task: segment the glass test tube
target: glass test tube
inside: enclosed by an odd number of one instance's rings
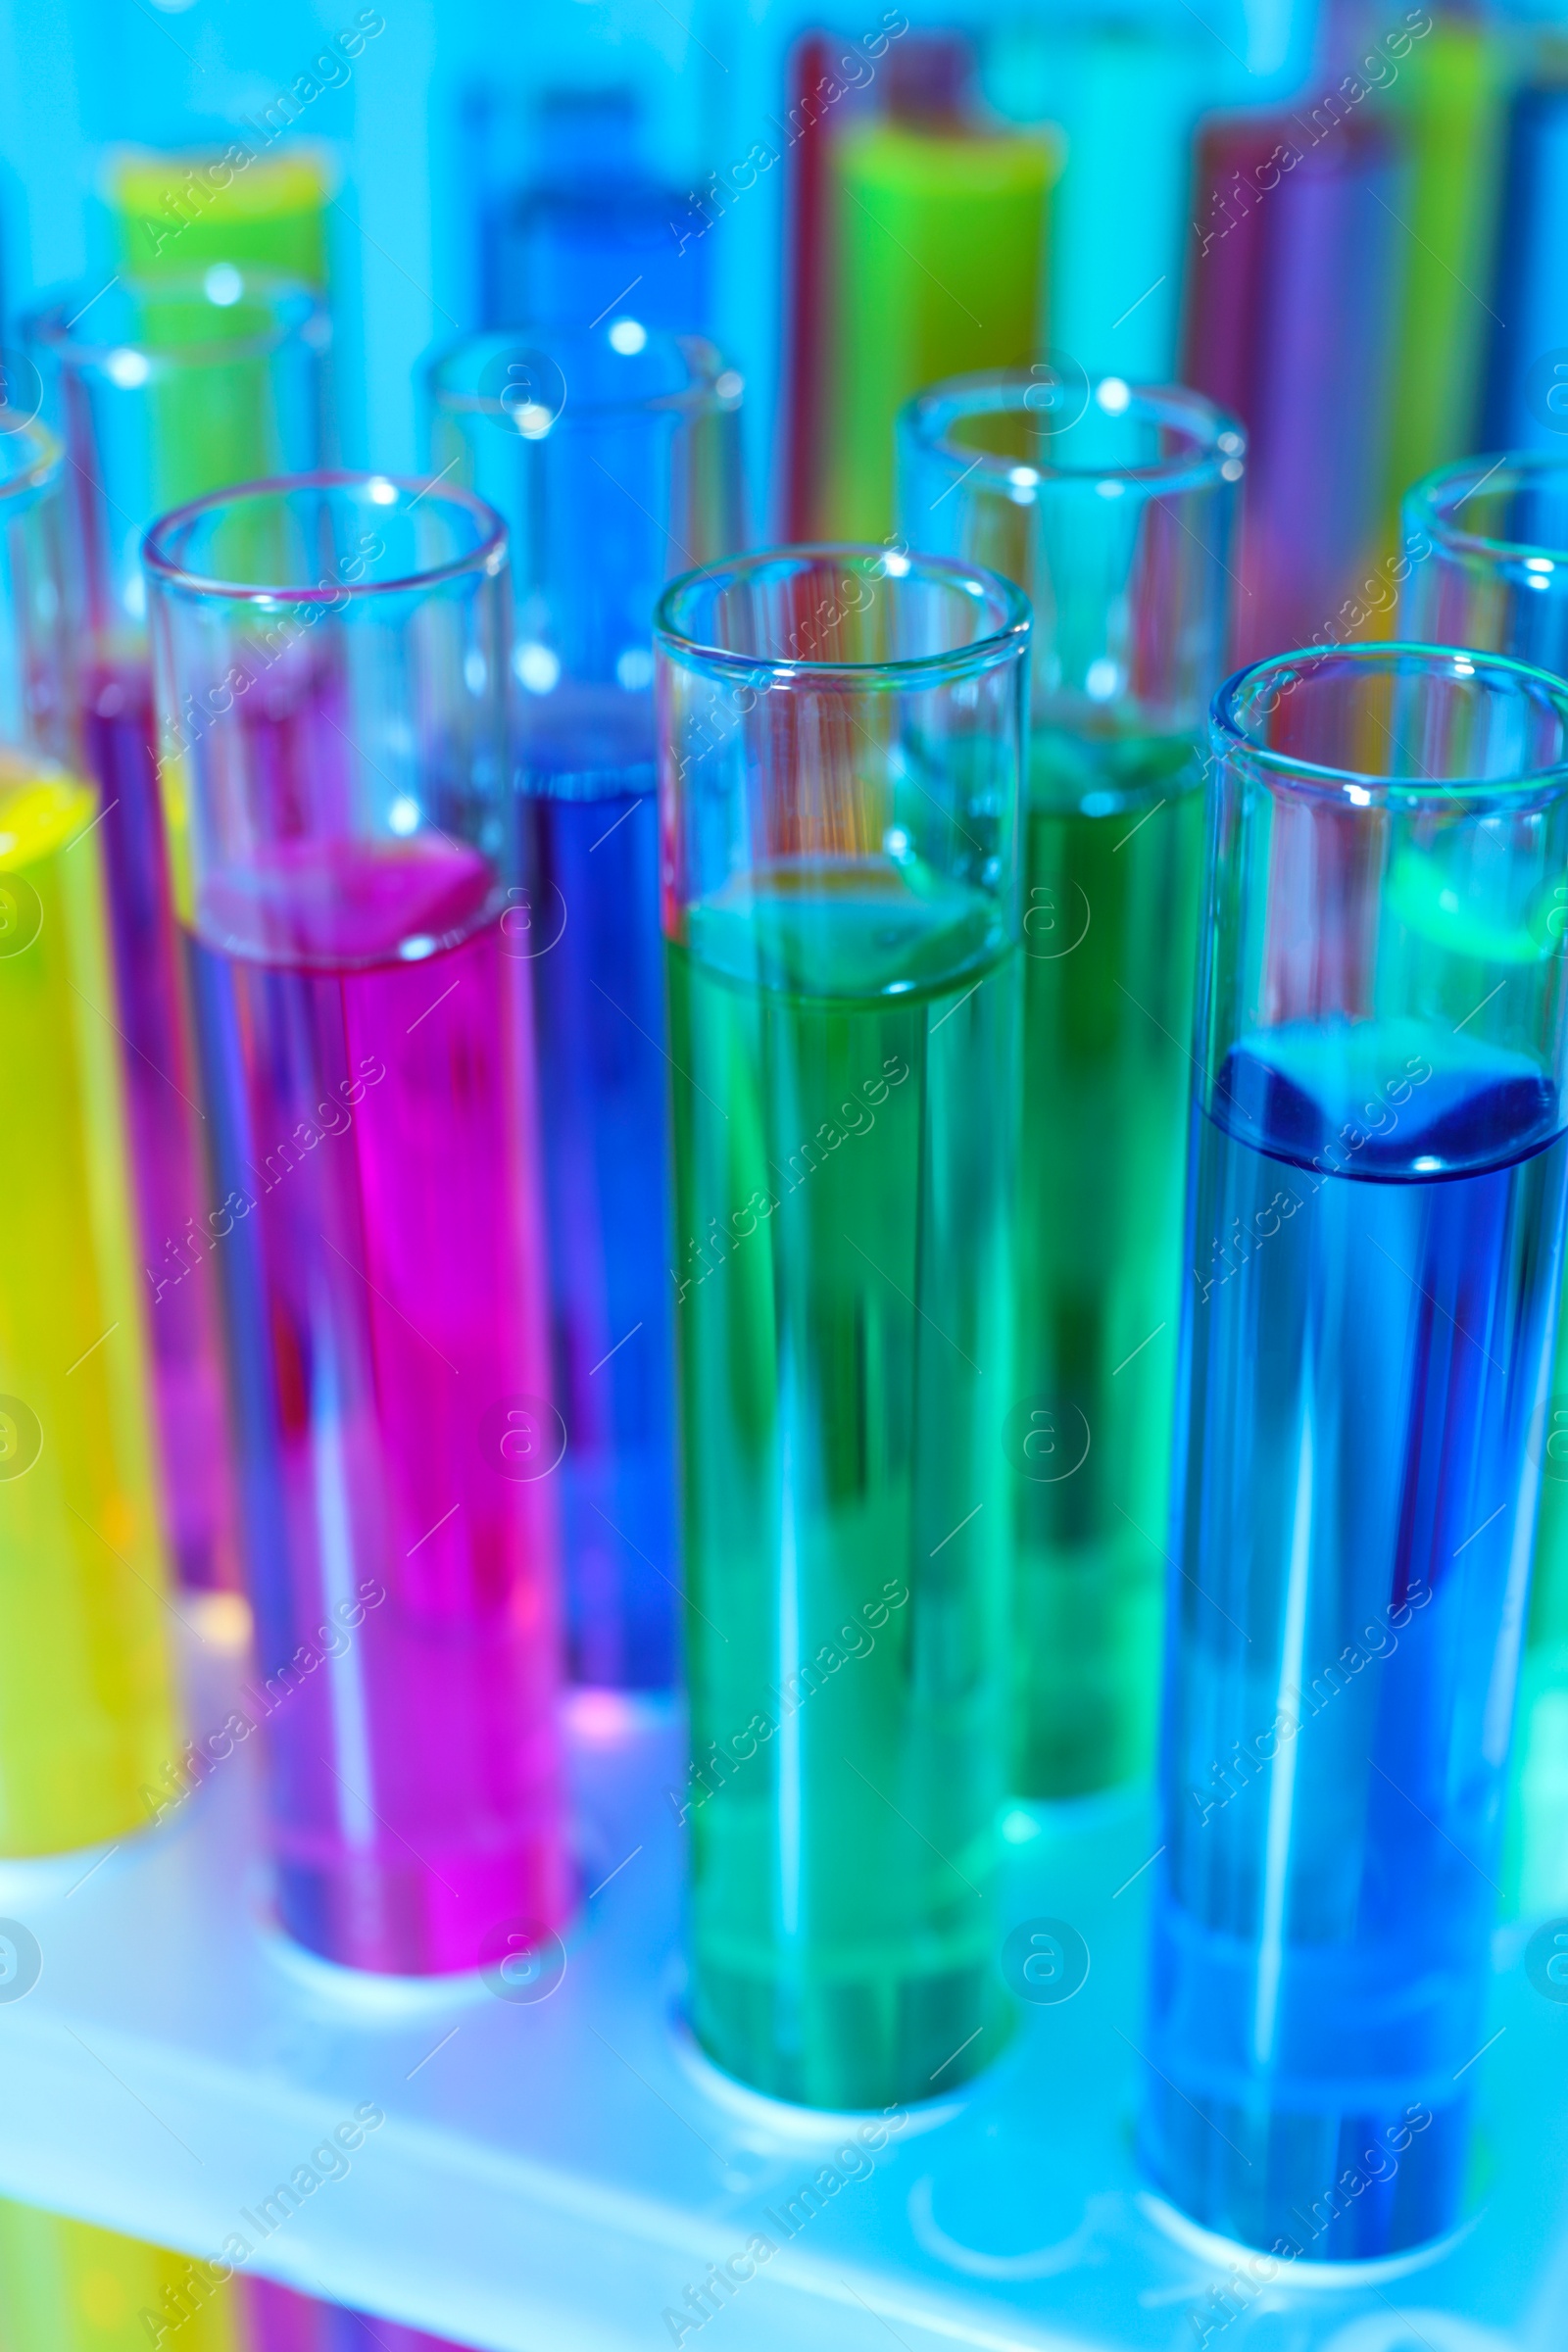
[[[1250,2244],[1313,2260],[1384,2255],[1444,2233],[1459,2219],[1474,2062],[1483,2045],[1502,1794],[1539,1483],[1529,1438],[1549,1370],[1560,1268],[1565,1172],[1563,963],[1551,917],[1568,852],[1568,688],[1541,672],[1477,654],[1374,645],[1276,659],[1234,676],[1214,702],[1215,793],[1199,1006],[1178,1425],[1143,2151],[1157,2186],[1194,2221]],[[1322,944],[1319,956],[1272,953],[1279,926]]]
[[[156,514],[226,482],[307,469],[320,461],[323,313],[304,287],[217,265],[202,276],[149,286],[116,282],[91,301],[83,289],[36,314],[28,327],[58,402],[67,448],[74,662],[84,760],[103,797],[102,852],[107,875],[158,1418],[175,1558],[188,1586],[231,1585],[237,1577],[229,1440],[223,1413],[200,1115],[158,794],[140,535]]]
[[[842,132],[830,144],[834,297],[830,403],[817,509],[833,532],[867,540],[887,532],[893,510],[893,428],[900,406],[922,386],[964,368],[1024,365],[1039,344],[1049,190],[1058,168],[1058,155],[1045,138],[872,120]]]
[[[329,1959],[416,1975],[476,1966],[493,1930],[555,1928],[564,1905],[554,1726],[556,1625],[554,1491],[559,1420],[550,1401],[527,1032],[529,967],[505,937],[505,670],[510,651],[504,526],[479,501],[446,486],[335,474],[214,495],[161,519],[144,542],[176,910],[187,935],[216,1180],[215,1257],[224,1301],[280,1914],[287,1931]]]
[[[0,2202],[0,2337],[9,2352],[136,2352],[152,2343],[178,2346],[178,2352],[263,2352],[251,2344],[241,2301],[242,2289],[210,2263],[54,2213],[6,2200]]]
[[[146,1402],[147,1318],[135,1265],[117,1006],[107,932],[100,794],[66,765],[73,732],[68,690],[62,450],[50,432],[14,413],[0,410],[0,1056],[8,1105],[0,1127],[0,1190],[7,1225],[0,1293],[0,1853],[32,1855],[118,1838],[151,1818],[146,1796],[176,1753],[177,1735],[165,1613],[168,1561]]]
[[[1559,66],[1545,80],[1516,90],[1508,111],[1494,278],[1490,290],[1490,345],[1480,442],[1492,451],[1557,448],[1568,425],[1568,280],[1562,267],[1562,222],[1568,203],[1568,79]]]
[[[1407,493],[1402,515],[1401,629],[1409,637],[1498,652],[1568,678],[1568,450],[1468,459],[1434,473]],[[1543,1474],[1521,1713],[1519,1902],[1528,1915],[1568,1908],[1568,1320],[1559,1307],[1557,1349],[1549,1396],[1534,1445]],[[1554,930],[1568,928],[1568,892],[1564,888]],[[1504,977],[1499,948],[1492,942],[1495,980]]]
[[[849,2110],[946,2091],[993,2056],[1004,2031],[994,1948],[995,1821],[1004,1785],[1005,1473],[988,1398],[1010,1379],[1010,1207],[1017,978],[1016,841],[1027,607],[1018,590],[987,573],[875,550],[767,553],[674,583],[659,606],[662,827],[675,1138],[675,1233],[685,1243],[677,1310],[693,1763],[681,1814],[691,1825],[692,2024],[710,2056],[753,2086],[810,2105]]]
[[[1015,1541],[1012,1788],[1037,1798],[1081,1793],[1147,1773],[1153,1749],[1178,1306],[1190,1038],[1201,872],[1203,710],[1223,672],[1230,543],[1245,442],[1239,427],[1198,395],[1102,379],[1092,388],[1019,371],[954,380],[919,396],[900,418],[900,525],[909,544],[997,569],[1028,590],[1034,610],[1026,844],[1014,1391],[1004,1400]]]
[[[1335,642],[1355,634],[1348,614],[1381,550],[1396,324],[1401,286],[1399,150],[1390,125],[1367,115],[1348,117],[1324,136],[1320,110],[1304,124],[1283,115],[1251,113],[1211,121],[1200,138],[1196,169],[1199,247],[1185,287],[1182,378],[1242,419],[1249,437],[1248,479],[1237,563],[1236,654],[1249,661],[1308,642]]]
[[[682,1269],[669,1270],[667,1054],[659,886],[652,635],[654,600],[671,573],[736,551],[742,535],[738,378],[706,344],[654,334],[627,317],[594,333],[470,338],[440,359],[431,371],[431,470],[483,495],[508,521],[514,581],[513,744],[522,878],[507,921],[515,948],[531,956],[549,1239],[555,1393],[569,1435],[561,1476],[570,1673],[582,1683],[661,1688],[676,1679],[680,1556],[674,1494],[673,1295]]]

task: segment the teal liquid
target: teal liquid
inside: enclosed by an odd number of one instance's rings
[[[815,2106],[857,2109],[944,2093],[997,2054],[1005,2029],[996,1962],[996,1820],[1004,1789],[1008,1477],[997,1428],[1010,1391],[1010,1222],[1017,954],[1000,942],[994,903],[955,884],[910,888],[888,868],[848,866],[809,875],[810,897],[762,880],[748,900],[694,906],[688,946],[668,948],[674,1102],[677,1321],[688,1592],[686,1628],[694,1768],[679,1801],[691,1835],[692,2025],[714,2061],[761,2090]]]
[[[1023,1067],[1017,1263],[1018,1398],[1010,1449],[1015,1543],[1012,1788],[1028,1797],[1071,1796],[1148,1774],[1154,1741],[1169,1476],[1202,815],[1198,762],[1190,740],[1144,736],[1093,739],[1040,731],[1032,743],[1025,916]]]

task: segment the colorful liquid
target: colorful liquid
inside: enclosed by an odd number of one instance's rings
[[[0,1853],[32,1855],[119,1837],[151,1818],[145,1795],[177,1751],[165,1600],[167,1568],[145,1395],[145,1318],[127,1204],[127,1153],[111,972],[95,793],[72,780],[0,769],[0,1069],[5,1072],[6,1115],[0,1122],[0,1193],[6,1216],[5,1280],[0,1286]]]
[[[564,746],[530,741],[521,807],[527,927],[508,916],[509,944],[526,947],[532,960],[550,1254],[552,1342],[557,1397],[569,1434],[561,1477],[570,1674],[578,1681],[626,1687],[664,1688],[674,1679],[680,1571],[674,1499],[672,1287],[667,1267],[668,1123],[662,954],[659,928],[658,821],[651,744],[584,739]]]
[[[103,799],[101,825],[149,1330],[152,1342],[157,1418],[173,1547],[182,1582],[193,1587],[226,1586],[236,1582],[229,1439],[223,1404],[216,1301],[201,1236],[205,1229],[194,1061],[189,1043],[155,766],[151,683],[145,669],[128,664],[99,670],[87,679],[82,710],[85,751]]]
[[[9,2352],[136,2352],[155,2343],[177,2346],[179,2352],[244,2352],[248,2339],[238,2287],[216,2278],[210,2264],[72,2219],[3,2200],[0,2204],[0,2340]]]
[[[369,1968],[418,1974],[475,1966],[508,1921],[550,1929],[564,1912],[553,1720],[556,1643],[554,1429],[543,1329],[542,1253],[532,1215],[533,1141],[526,1122],[527,964],[507,954],[490,868],[460,843],[416,837],[403,844],[285,844],[242,876],[209,881],[191,953],[218,1189],[215,1255],[224,1299],[259,1663],[251,1713],[267,1720],[279,1911],[290,1933],[329,1957]]]
[[[1015,1542],[1012,1787],[1034,1798],[1078,1794],[1147,1773],[1153,1753],[1177,1322],[1192,1008],[1201,859],[1202,798],[1191,741],[1156,737],[1087,740],[1041,732],[1032,744],[1024,940],[1024,1006],[1017,1268],[1017,1397],[1028,1402],[1030,1429],[1012,1454]]]
[[[249,2352],[462,2352],[462,2347],[410,2327],[327,2303],[258,2277],[246,2279],[244,2293]]]
[[[692,2023],[712,2058],[753,2085],[811,2105],[856,2109],[946,2091],[995,2055],[1003,2035],[995,1959],[995,1819],[1004,1784],[1002,1701],[1008,1539],[1001,1425],[1010,1394],[1010,1206],[1017,963],[992,947],[992,906],[958,885],[931,885],[923,897],[866,868],[813,875],[811,897],[779,888],[691,908],[689,946],[668,948],[675,1117],[675,1207],[693,1774],[676,1803],[691,1826]]]
[[[1288,2237],[1310,2258],[1381,2254],[1440,2233],[1457,2220],[1473,2059],[1482,2047],[1500,1810],[1537,1494],[1530,1429],[1552,1348],[1567,1152],[1554,1090],[1520,1057],[1413,1023],[1332,1023],[1270,1030],[1232,1053],[1216,1093],[1220,1117],[1198,1116],[1178,1443],[1163,1767],[1166,1814],[1155,1909],[1146,2155],[1158,2184],[1200,2223],[1263,2247]]]

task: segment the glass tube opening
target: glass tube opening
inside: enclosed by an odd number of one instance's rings
[[[454,486],[375,473],[320,473],[214,492],[159,519],[143,541],[144,562],[157,581],[175,592],[270,604],[331,604],[424,590],[466,573],[499,574],[507,559],[505,523],[483,501]]]
[[[822,546],[767,551],[725,565],[686,574],[664,591],[655,613],[656,637],[664,653],[682,663],[749,676],[753,684],[797,678],[820,685],[838,678],[858,689],[937,684],[1014,657],[1030,626],[1030,604],[1021,590],[994,573],[948,561],[872,547]]]
[[[1026,506],[1057,485],[1102,486],[1103,494],[1119,494],[1132,483],[1153,494],[1171,495],[1242,478],[1247,439],[1238,421],[1200,395],[1179,387],[1136,385],[1114,375],[1090,379],[1054,363],[1039,362],[1030,369],[996,370],[954,379],[918,396],[907,409],[908,429],[927,458],[946,464],[955,484],[971,473]]]
[[[1237,672],[1218,690],[1212,708],[1212,745],[1220,758],[1240,754],[1298,790],[1326,793],[1367,807],[1396,789],[1402,803],[1428,789],[1442,798],[1495,794],[1500,800],[1558,790],[1568,781],[1568,685],[1523,663],[1459,648],[1387,643],[1283,655]]]
[[[517,329],[468,336],[436,358],[426,379],[434,408],[453,417],[482,416],[506,434],[539,442],[558,426],[582,421],[604,422],[649,409],[676,409],[696,414],[738,408],[745,387],[741,376],[707,339],[649,329],[630,316],[590,330]]]
[[[0,408],[0,506],[8,522],[24,512],[33,498],[57,481],[63,459],[63,449],[55,435],[35,418],[19,417],[15,412]]]
[[[230,366],[237,361],[267,359],[294,335],[319,351],[330,341],[330,318],[318,295],[303,282],[280,273],[217,263],[202,272],[150,281],[120,280],[93,295],[80,285],[33,312],[25,322],[29,340],[74,373],[101,375],[122,389],[132,390],[202,365]]]
[[[1524,575],[1520,584],[1560,593],[1568,586],[1568,459],[1548,452],[1517,452],[1501,458],[1480,455],[1437,470],[1408,493],[1404,505],[1406,536],[1424,531],[1448,558],[1500,565]]]

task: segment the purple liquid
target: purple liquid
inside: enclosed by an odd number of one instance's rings
[[[262,2278],[246,2278],[244,2294],[251,2352],[462,2352],[462,2347],[417,2329],[320,2301]]]
[[[217,1252],[225,1308],[258,1659],[251,1716],[268,1721],[272,1838],[282,1923],[304,1943],[343,1963],[403,1974],[467,1969],[496,1956],[511,1926],[548,1932],[565,1912],[555,1742],[557,1417],[551,1405],[527,1047],[528,964],[506,952],[492,871],[477,853],[440,836],[393,844],[292,842],[261,851],[250,870],[208,882],[191,955],[218,1189]]]
[[[104,803],[101,822],[141,1246],[148,1284],[147,1314],[154,1360],[155,1396],[171,1534],[181,1582],[193,1588],[231,1588],[237,1581],[228,1432],[223,1404],[216,1302],[207,1250],[193,1057],[188,1038],[153,751],[155,736],[150,681],[144,670],[128,665],[97,669],[88,679],[83,709],[84,750]]]

